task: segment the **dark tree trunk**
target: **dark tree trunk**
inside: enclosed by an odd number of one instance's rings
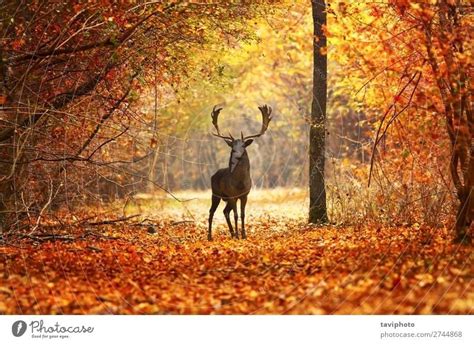
[[[313,98],[311,116],[310,139],[310,166],[309,177],[310,199],[309,223],[328,223],[326,204],[326,197],[324,171],[325,165],[325,128],[326,112],[327,90],[327,60],[326,53],[321,51],[321,48],[326,48],[326,38],[323,32],[323,25],[326,26],[326,6],[324,0],[312,0],[312,7],[314,30],[314,58],[313,81]]]
[[[464,243],[472,243],[472,231],[471,226],[474,219],[474,143],[471,143],[471,147],[469,147],[467,162],[463,165],[469,164],[466,168],[460,163],[460,168],[463,172],[463,185],[457,185],[457,194],[460,202],[456,217],[456,221],[455,225],[456,233],[455,242]],[[451,167],[451,171],[453,179],[459,180],[459,175],[453,175],[453,173],[457,173],[459,166],[455,165]],[[453,151],[457,148],[453,145]],[[455,150],[453,154],[458,154]],[[458,159],[454,160],[456,164]],[[450,164],[454,164],[452,160]]]

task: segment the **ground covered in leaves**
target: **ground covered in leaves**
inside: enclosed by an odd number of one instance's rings
[[[444,228],[427,228],[417,225],[406,227],[383,227],[374,225],[314,227],[306,225],[303,220],[279,214],[272,216],[266,214],[264,201],[262,213],[249,217],[248,240],[231,240],[221,218],[217,222],[214,242],[206,241],[205,217],[206,209],[192,222],[177,221],[175,216],[165,215],[137,224],[121,223],[99,226],[72,226],[67,229],[67,235],[56,239],[45,236],[43,240],[22,239],[0,247],[0,313],[5,314],[375,314],[474,314],[474,303],[472,246],[452,245],[449,231]]]

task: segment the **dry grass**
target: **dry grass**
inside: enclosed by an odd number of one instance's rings
[[[194,221],[199,225],[207,226],[208,211],[210,207],[211,191],[203,191],[188,190],[173,193],[181,202],[174,200],[170,195],[159,194],[155,195],[141,194],[132,201],[129,202],[125,210],[127,215],[140,213],[145,218],[157,219],[161,217],[172,218],[176,221]],[[297,188],[292,189],[282,188],[275,189],[253,190],[249,195],[246,211],[246,218],[249,225],[254,219],[270,218],[281,221],[304,221],[307,215],[309,201],[307,191]],[[224,207],[224,202],[221,203],[215,215],[215,223],[219,227],[225,223],[224,217],[222,211]]]

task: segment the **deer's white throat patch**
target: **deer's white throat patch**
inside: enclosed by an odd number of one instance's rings
[[[244,142],[240,141],[241,140],[237,140],[233,143],[232,150],[230,161],[230,170],[232,173],[239,162],[245,152],[245,149]]]

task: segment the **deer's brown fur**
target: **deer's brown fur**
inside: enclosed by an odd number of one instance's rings
[[[248,195],[252,186],[250,174],[250,163],[246,148],[253,142],[252,138],[260,136],[264,134],[271,119],[271,108],[265,105],[259,108],[262,114],[262,128],[259,134],[244,137],[241,133],[241,139],[234,139],[231,135],[223,137],[220,133],[217,120],[221,109],[214,108],[212,114],[213,124],[217,131],[214,135],[224,139],[227,144],[232,148],[228,167],[217,171],[211,178],[212,197],[212,201],[209,216],[208,240],[212,240],[212,222],[214,214],[221,200],[226,202],[224,213],[231,236],[237,238],[239,237],[238,222],[237,201],[240,200],[241,212],[241,238],[246,239],[245,224],[245,209]],[[230,211],[234,212],[235,227],[233,228],[230,218]]]

